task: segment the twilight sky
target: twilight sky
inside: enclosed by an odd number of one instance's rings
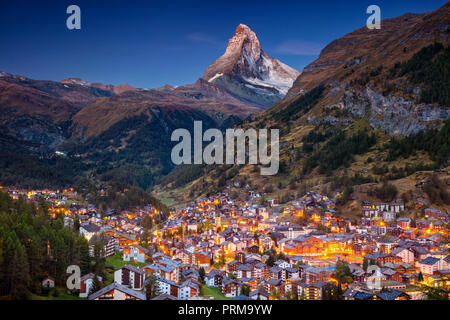
[[[367,17],[366,8],[373,3],[381,7],[381,19],[391,18],[408,12],[419,13],[435,10],[444,4],[446,0],[361,0],[357,1],[343,0],[338,1],[266,0],[217,1],[183,0],[92,0],[88,1],[78,0],[0,0],[0,71],[23,75],[34,79],[59,80],[70,77],[78,77],[88,81],[115,85],[124,83],[143,88],[156,88],[168,83],[172,85],[181,85],[195,82],[212,62],[224,53],[228,39],[234,35],[234,30],[239,23],[247,24],[258,35],[263,49],[270,55],[299,70],[317,58],[321,49],[331,41],[365,25]],[[66,25],[66,7],[76,3],[81,9],[81,30],[67,30]]]

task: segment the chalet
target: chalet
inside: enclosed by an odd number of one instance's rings
[[[402,279],[403,283],[416,284],[417,284],[419,276],[419,274],[417,273],[405,273],[403,274],[402,275]]]
[[[290,267],[286,267],[288,268],[283,269],[284,275],[284,279],[288,280],[289,279],[291,280],[298,279],[300,278],[299,271],[298,269]]]
[[[344,300],[355,300],[354,296],[359,292],[359,291],[352,288],[348,288],[343,294],[343,295]]]
[[[79,229],[80,233],[89,241],[93,236],[98,234],[101,229],[99,226],[93,224],[85,223],[86,224],[82,224]]]
[[[425,217],[436,219],[440,219],[443,216],[440,210],[438,209],[430,208],[428,208],[424,210],[424,213]]]
[[[177,297],[179,296],[179,289],[180,285],[173,281],[164,278],[158,277],[156,277],[156,281],[160,293],[163,294],[171,295]]]
[[[270,296],[270,294],[263,290],[257,289],[252,291],[251,291],[249,295],[250,299],[257,300],[268,300]]]
[[[381,272],[385,277],[386,275],[386,280],[388,280],[400,282],[402,281],[402,275],[398,272],[390,268],[381,268]]]
[[[170,266],[164,265],[162,265],[154,263],[154,264],[147,266],[146,265],[143,269],[146,273],[147,275],[154,274],[160,277],[170,280],[174,281],[178,281],[176,270],[175,268]]]
[[[253,270],[252,277],[263,279],[266,279],[268,276],[269,272],[269,268],[265,263],[261,262],[255,264]]]
[[[172,257],[175,259],[179,259],[181,260],[183,264],[191,264],[192,262],[192,253],[189,252],[185,250],[180,250]]]
[[[107,286],[92,294],[87,298],[90,300],[146,300],[145,294],[136,291],[131,289],[124,285],[114,282]]]
[[[364,257],[369,260],[374,260],[376,264],[383,265],[389,262],[393,263],[397,263],[402,262],[402,258],[393,254],[392,253],[388,254],[381,252],[373,252],[375,253],[365,255],[367,256]]]
[[[221,287],[222,285],[222,281],[225,276],[225,271],[220,270],[212,269],[209,273],[205,275],[205,282],[207,286],[214,287]]]
[[[406,229],[410,227],[411,223],[411,219],[409,218],[400,218],[398,219],[397,220],[397,226],[403,229]]]
[[[420,230],[424,230],[432,228],[432,222],[428,220],[417,220],[416,223],[416,227]]]
[[[269,269],[269,275],[270,279],[282,279],[283,277],[283,269],[277,266],[274,266]]]
[[[283,236],[289,239],[293,239],[299,236],[304,235],[305,235],[305,229],[297,225],[285,225],[281,226],[276,226],[275,231],[285,235]]]
[[[429,277],[429,280],[432,286],[438,287],[449,288],[450,286],[450,270],[437,270],[434,275]]]
[[[284,295],[284,286],[285,282],[281,279],[270,279],[266,281],[266,283],[265,287],[266,291],[271,293],[275,290],[280,295]]]
[[[146,273],[146,277],[150,277],[152,275],[157,275],[159,276],[160,265],[153,263],[154,264],[147,265],[142,268],[145,273]]]
[[[249,286],[251,290],[256,290],[261,283],[262,281],[260,279],[254,278],[245,278],[247,280],[243,280],[244,278],[242,278],[238,280],[241,280],[242,282],[242,283]]]
[[[56,287],[55,286],[55,279],[53,277],[47,276],[49,277],[44,278],[41,283],[41,287],[47,289]]]
[[[426,258],[419,261],[418,260],[417,266],[420,271],[425,275],[430,275],[434,274],[434,272],[438,270],[439,260],[441,259],[437,258],[431,256]]]
[[[166,267],[165,269],[160,269],[161,273],[160,274],[164,277],[174,281],[179,281],[182,270],[182,265],[180,262],[165,258],[163,259],[154,260],[156,265]]]
[[[129,234],[121,232],[107,228],[109,229],[105,230],[104,234],[114,237],[115,240],[118,245],[118,249],[121,253],[122,252],[124,247],[125,247],[136,242],[136,235],[134,234]],[[117,249],[117,244],[116,247]]]
[[[240,263],[245,263],[245,258],[246,256],[244,252],[238,251],[240,252],[236,252],[235,256],[235,260],[239,262]]]
[[[178,298],[174,296],[167,294],[161,294],[149,300],[167,300],[165,301],[172,300],[178,300]]]
[[[329,280],[330,276],[330,272],[327,270],[321,268],[313,267],[309,267],[304,270],[304,276],[303,278],[307,284],[313,284],[317,282],[326,282]]]
[[[387,226],[383,223],[384,224],[379,224],[373,225],[371,229],[373,233],[375,233],[377,235],[382,236],[386,235],[387,231]]]
[[[298,282],[297,284],[297,288],[298,296],[306,300],[321,300],[322,298],[324,288],[327,286],[327,283],[320,281],[317,282],[313,284],[309,284],[302,282]]]
[[[145,271],[134,266],[130,265],[126,265],[121,268],[115,271],[114,276],[114,281],[122,285],[131,287],[132,289],[139,290],[143,289],[144,283]]]
[[[383,219],[384,221],[389,223],[390,222],[394,221],[396,217],[396,212],[390,211],[387,211],[383,212]]]
[[[124,247],[123,250],[122,255],[122,259],[125,261],[132,261],[136,262],[145,263],[148,258],[149,250],[139,245],[135,244],[131,244],[129,245]]]
[[[236,268],[236,273],[238,278],[249,278],[253,275],[252,274],[254,267],[252,264],[239,264]]]
[[[371,218],[378,217],[379,213],[379,210],[375,208],[363,208],[363,216],[367,218]]]
[[[447,255],[447,256],[441,259],[440,258],[439,265],[439,270],[450,270],[450,255]]]
[[[101,247],[99,248],[101,248],[105,258],[115,255],[115,251],[118,246],[117,240],[114,237],[106,235],[99,236],[95,235],[90,238],[89,243],[89,253],[91,257],[94,257],[95,253],[95,249],[96,245]]]
[[[414,264],[403,263],[403,262],[401,263],[395,263],[397,264],[391,263],[387,263],[382,267],[390,268],[403,275],[405,273],[414,273],[415,271],[415,269]]]
[[[194,297],[198,297],[198,296],[200,292],[200,287],[199,283],[194,280],[189,279],[184,282],[179,286],[178,293],[178,298],[181,300],[187,300]]]
[[[400,237],[404,239],[415,239],[417,235],[418,231],[416,228],[408,228],[406,231],[405,229],[403,233]]]
[[[377,293],[371,293],[352,289],[348,288],[344,295],[345,300],[409,300],[411,296],[401,291],[393,289],[384,291]]]
[[[283,269],[288,267],[290,266],[289,262],[288,262],[284,260],[280,259],[281,260],[277,260],[274,264],[279,267]]]
[[[222,282],[222,293],[227,297],[235,297],[240,295],[241,293],[241,283],[237,280],[228,278],[224,278]]]
[[[246,251],[248,252],[246,253],[251,253],[258,254],[260,250],[259,251],[259,246],[254,244],[247,246]]]
[[[186,281],[190,279],[198,281],[199,279],[199,272],[193,269],[189,269],[183,272],[182,271],[182,275]]]
[[[239,264],[239,262],[235,260],[232,261],[227,264],[227,271],[232,272],[236,272],[237,268],[237,267]]]
[[[354,282],[365,282],[370,275],[362,270],[354,270],[356,271],[352,272],[352,277]]]
[[[270,199],[272,200],[267,200],[268,205],[272,207],[277,206],[278,206],[280,202],[279,201],[278,199]]]
[[[376,205],[375,203],[375,208],[379,210],[381,212],[387,211],[391,211],[397,213],[398,213],[405,210],[405,207],[403,203],[377,203]]]
[[[94,278],[94,274],[90,273],[89,273],[80,278],[80,284],[79,297],[83,298],[87,298],[93,286]],[[102,282],[102,277],[98,276],[97,275],[100,286]]]
[[[402,247],[397,247],[392,250],[391,253],[392,254],[401,258],[404,263],[410,264],[414,263],[414,253],[411,249]]]
[[[210,266],[211,259],[210,255],[204,252],[196,252],[192,254],[192,264],[194,264],[200,267],[202,267],[206,268]]]
[[[254,265],[263,261],[262,256],[258,254],[252,253],[248,254],[247,253],[247,258],[246,258],[248,262]]]
[[[377,241],[377,245],[380,249],[381,252],[389,254],[393,249],[393,248],[397,246],[397,242],[394,240],[384,239],[380,239],[382,240]]]
[[[429,252],[426,248],[419,246],[413,246],[415,247],[411,247],[412,251],[414,252],[414,256],[415,260],[421,260],[426,258],[431,255],[430,254]]]

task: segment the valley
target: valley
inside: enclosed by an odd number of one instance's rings
[[[202,8],[185,7],[179,15],[173,11],[186,3],[172,3],[149,19],[145,1],[131,11],[118,3],[110,7],[121,12],[105,31],[90,19],[82,29],[53,32],[49,25],[40,42],[17,46],[21,37],[35,30],[22,30],[8,43],[31,75],[44,74],[60,80],[42,80],[0,71],[0,300],[448,300],[450,296],[450,1],[425,13],[406,13],[382,20],[380,29],[360,27],[352,21],[338,21],[347,27],[330,31],[329,16],[338,14],[316,6],[321,25],[305,15],[302,29],[301,12],[290,12],[282,7],[241,3],[231,9],[226,2],[207,14],[210,3]],[[80,68],[80,73],[59,70],[55,52]],[[28,53],[28,45],[51,62],[43,72]],[[327,45],[319,44],[323,31],[334,35]],[[86,56],[86,67],[73,59],[74,47],[79,60]],[[97,8],[85,6],[87,18]],[[240,22],[247,13],[252,26]],[[280,60],[301,66],[299,71]],[[146,82],[158,85],[147,89]],[[316,37],[318,42],[302,41]]]

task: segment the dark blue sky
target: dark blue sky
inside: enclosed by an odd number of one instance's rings
[[[407,12],[421,13],[434,10],[443,5],[446,0],[400,0],[320,1],[246,0],[236,1],[160,0],[156,1],[130,0],[62,0],[46,1],[0,0],[0,70],[37,79],[60,80],[69,77],[79,77],[91,82],[99,82],[115,84],[125,83],[144,88],[155,88],[165,84],[180,85],[194,82],[201,76],[208,65],[223,54],[229,38],[233,36],[236,26],[240,23],[246,24],[256,32],[265,51],[287,64],[300,70],[317,57],[320,49],[331,41],[365,25],[367,17],[366,8],[373,3],[380,6],[382,19],[394,17]],[[72,4],[80,5],[82,15],[82,30],[71,31],[66,28],[66,8]]]

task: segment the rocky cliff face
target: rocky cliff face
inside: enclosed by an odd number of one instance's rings
[[[258,38],[254,32],[246,25],[240,24],[237,28],[234,37],[230,39],[224,55],[210,65],[203,75],[203,79],[222,87],[237,96],[254,103],[267,107],[272,105],[282,99],[300,73],[296,70],[282,63],[277,59],[269,57],[262,49]]]
[[[326,96],[318,104],[318,109],[328,110],[339,109],[348,112],[343,116],[335,116],[318,112],[308,115],[306,119],[313,123],[323,122],[345,125],[366,116],[372,128],[382,130],[391,135],[410,135],[430,127],[439,128],[450,115],[449,110],[450,106],[437,103],[424,103],[421,98],[421,92],[429,86],[429,76],[418,75],[424,78],[424,83],[413,83],[407,73],[393,75],[392,70],[397,66],[410,60],[423,48],[431,46],[437,42],[445,47],[450,44],[450,4],[448,1],[444,6],[432,12],[421,14],[405,14],[399,17],[382,21],[380,30],[370,30],[364,27],[333,41],[323,49],[318,59],[307,66],[296,80],[286,96],[290,98],[298,97],[322,83],[329,88]],[[437,57],[433,57],[426,61],[424,57],[421,62],[423,68]],[[440,89],[439,95],[448,95],[449,87]]]
[[[335,99],[335,103],[326,105],[322,108],[326,110],[339,109],[348,111],[348,115],[343,117],[327,116],[323,117],[311,116],[307,118],[308,122],[316,124],[323,123],[346,125],[353,123],[357,119],[362,118],[366,116],[369,123],[373,129],[380,129],[392,136],[397,135],[407,136],[429,128],[439,128],[443,126],[443,121],[450,117],[449,108],[434,104],[420,103],[416,103],[409,99],[393,94],[384,95],[376,88],[367,85],[364,89],[352,88],[344,84],[345,85],[333,87],[328,93],[327,98]]]

